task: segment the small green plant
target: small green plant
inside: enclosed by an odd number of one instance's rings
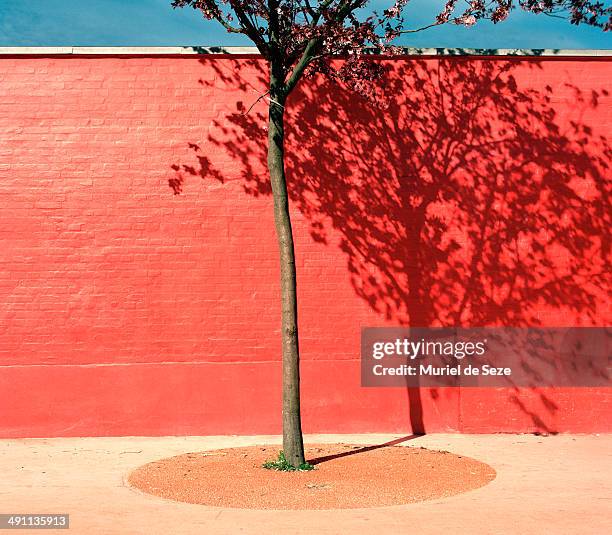
[[[307,462],[305,462],[296,467],[289,463],[285,456],[284,452],[280,451],[277,460],[267,461],[262,464],[263,468],[272,470],[281,471],[307,471],[314,470],[315,466]]]

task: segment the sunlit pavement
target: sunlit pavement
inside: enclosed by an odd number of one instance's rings
[[[489,463],[497,472],[497,478],[489,485],[458,496],[403,506],[350,510],[304,511],[247,510],[224,509],[172,502],[143,494],[126,486],[125,479],[131,469],[149,461],[186,452],[216,448],[280,442],[279,437],[264,436],[246,437],[79,438],[0,440],[0,513],[70,513],[70,530],[41,532],[46,533],[107,534],[183,534],[251,533],[264,534],[400,533],[537,534],[612,533],[612,435],[562,435],[545,437],[528,435],[430,435],[406,441],[404,445],[447,450]],[[378,445],[401,435],[315,435],[307,437],[307,442],[345,442]],[[37,533],[42,531],[19,530],[18,533]]]

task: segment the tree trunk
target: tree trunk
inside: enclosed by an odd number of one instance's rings
[[[268,165],[273,197],[275,224],[280,256],[282,323],[281,329],[282,345],[282,378],[283,400],[282,412],[283,434],[283,451],[288,462],[296,467],[305,462],[301,424],[299,356],[297,310],[296,273],[294,245],[290,215],[284,164],[284,116],[286,99],[284,93],[276,89],[276,78],[273,71],[271,77],[268,134]]]

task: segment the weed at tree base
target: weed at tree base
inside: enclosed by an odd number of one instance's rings
[[[262,467],[266,469],[280,471],[307,471],[314,470],[315,466],[307,462],[303,463],[296,467],[289,463],[285,456],[284,452],[280,451],[277,460],[267,461],[263,463]]]

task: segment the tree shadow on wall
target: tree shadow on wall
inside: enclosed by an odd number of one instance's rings
[[[577,87],[564,87],[574,95],[575,120],[561,120],[553,104],[555,95],[551,86],[541,90],[521,86],[515,77],[516,68],[541,70],[539,62],[495,61],[457,58],[428,60],[414,58],[384,62],[386,74],[381,84],[383,108],[321,77],[305,81],[289,101],[287,128],[287,175],[291,202],[308,219],[313,239],[327,244],[330,227],[339,237],[355,292],[390,323],[409,326],[534,326],[558,323],[563,317],[566,325],[601,325],[604,320],[598,307],[610,284],[605,265],[610,251],[610,184],[606,179],[611,152],[605,138],[595,135],[581,118],[581,111],[596,108],[605,91],[584,93]],[[261,172],[266,160],[266,106],[260,104],[247,111],[253,100],[242,102],[214,125],[214,134],[190,143],[198,164],[175,163],[170,185],[178,194],[186,174],[223,181],[223,174],[208,157],[212,145],[238,163],[246,194],[271,195],[267,174]],[[251,59],[232,69],[223,62],[203,60],[224,83],[250,91],[249,86],[265,87],[264,64]],[[511,401],[543,432],[554,432],[545,420],[559,409],[554,401],[539,391],[542,415],[529,408],[516,387],[509,392]],[[412,432],[425,433],[420,388],[409,388]],[[440,392],[429,388],[428,393],[435,398]]]

